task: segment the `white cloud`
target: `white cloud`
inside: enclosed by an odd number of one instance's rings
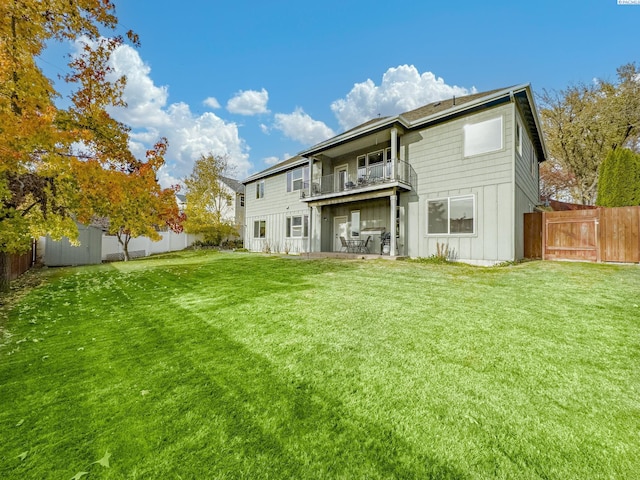
[[[168,87],[155,85],[150,77],[150,67],[143,62],[136,50],[124,44],[114,51],[111,60],[115,76],[127,75],[127,83],[123,96],[128,106],[115,108],[110,111],[116,119],[132,127],[131,140],[132,151],[138,156],[144,156],[144,152],[149,148],[161,137],[168,137],[169,147],[165,158],[166,164],[160,176],[163,186],[168,186],[167,182],[183,178],[191,173],[194,161],[203,154],[229,155],[229,164],[233,169],[233,175],[239,178],[246,176],[251,166],[248,160],[248,147],[239,135],[237,124],[226,121],[210,112],[206,112],[200,115],[194,114],[186,103],[178,103],[168,104]],[[215,99],[211,97],[204,101],[209,106],[213,108]]]
[[[396,115],[438,100],[475,93],[475,87],[467,88],[447,85],[441,77],[437,78],[431,71],[420,74],[416,67],[412,65],[401,65],[397,67],[390,67],[383,75],[381,85],[377,85],[370,79],[355,85],[345,98],[337,100],[332,103],[331,108],[342,127],[348,129],[375,118],[379,115],[384,116]]]
[[[261,91],[249,90],[239,92],[227,102],[227,110],[231,113],[245,115],[253,115],[270,112],[267,108],[268,98],[268,94],[267,90],[263,88]]]
[[[281,157],[283,158],[276,157],[278,156],[273,156],[265,158],[263,160],[265,164],[271,166],[286,160],[292,157],[292,155],[286,153]]]
[[[218,101],[215,97],[209,97],[203,101],[203,104],[210,107],[211,108],[215,109],[219,109],[221,107]]]
[[[296,108],[294,112],[290,114],[284,114],[280,113],[275,115],[274,129],[275,128],[283,132],[285,136],[306,145],[312,145],[334,136],[335,134],[332,129],[322,122],[313,119],[300,108]]]

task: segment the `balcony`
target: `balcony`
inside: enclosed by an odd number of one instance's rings
[[[364,168],[358,168],[357,174],[348,174],[344,172],[324,176],[312,180],[310,185],[306,181],[300,192],[301,199],[308,201],[322,197],[341,196],[377,190],[394,186],[398,186],[410,191],[416,183],[416,174],[412,166],[405,161],[397,160],[395,170],[392,163],[374,165]]]

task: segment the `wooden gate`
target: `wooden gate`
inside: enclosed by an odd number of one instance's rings
[[[541,258],[551,260],[571,260],[605,262],[640,263],[640,206],[633,207],[603,208],[593,209],[525,214],[524,246],[526,258]]]
[[[600,261],[599,254],[599,210],[595,209],[582,210],[559,212],[544,212],[543,217],[543,259],[554,260],[562,259],[567,260]]]

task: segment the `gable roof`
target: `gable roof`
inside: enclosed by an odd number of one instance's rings
[[[254,174],[242,181],[245,185],[250,182],[260,178],[266,177],[290,168],[300,166],[298,165],[308,164],[309,160],[299,155],[295,156],[274,165]]]
[[[243,181],[245,184],[251,181],[271,175],[308,162],[308,157],[312,156],[333,146],[345,143],[378,130],[386,129],[395,124],[409,130],[471,113],[475,111],[512,100],[516,101],[522,112],[526,123],[533,137],[533,141],[539,163],[546,160],[546,150],[542,137],[541,124],[533,100],[530,84],[523,84],[437,101],[400,114],[395,116],[389,116],[372,119],[344,132],[315,145],[293,157],[255,174]]]
[[[219,179],[229,187],[236,193],[244,193],[244,185],[240,182],[234,179],[220,175]]]

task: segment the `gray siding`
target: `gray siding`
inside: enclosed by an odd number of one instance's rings
[[[514,249],[513,126],[513,105],[507,104],[406,135],[402,139],[404,156],[410,161],[418,177],[418,183],[415,195],[406,195],[401,198],[401,204],[407,208],[407,255],[412,256],[427,257],[437,253],[437,244],[448,244],[460,260],[483,264],[509,260],[514,257]],[[427,200],[465,195],[473,194],[475,201],[475,234],[435,236],[427,234]],[[503,148],[497,151],[464,158],[464,125],[490,120],[502,116],[503,136]]]
[[[515,216],[514,220],[515,224],[515,259],[521,259],[524,255],[524,214],[533,211],[536,205],[540,204],[539,193],[539,168],[533,145],[531,138],[531,133],[526,129],[526,125],[519,112],[514,106],[515,115],[522,127],[522,150],[520,153],[514,141],[515,177]]]
[[[300,191],[287,192],[287,175],[285,171],[264,179],[265,184],[264,198],[256,199],[256,182],[247,183],[245,190],[245,231],[244,240],[245,248],[254,251],[263,251],[268,246],[272,252],[304,253],[308,251],[308,238],[286,238],[286,217],[297,215],[310,215],[310,211],[307,205],[300,201]],[[254,222],[258,220],[264,220],[266,224],[266,239],[254,238]]]

